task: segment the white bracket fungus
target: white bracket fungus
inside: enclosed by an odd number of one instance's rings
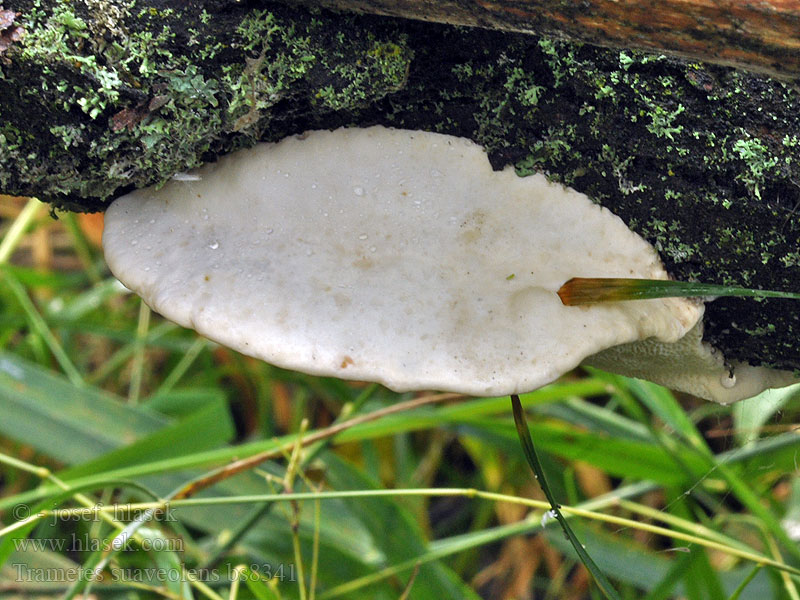
[[[107,261],[116,276],[165,317],[230,347],[279,366],[314,374],[380,382],[397,391],[435,389],[478,395],[502,395],[528,391],[549,382],[601,350],[650,338],[662,344],[676,343],[701,320],[703,304],[678,297],[575,307],[563,306],[555,292],[570,277],[668,278],[654,250],[615,216],[576,191],[546,181],[541,174],[521,179],[510,169],[494,173],[482,148],[467,140],[444,135],[373,127],[314,132],[234,153],[159,188],[138,190],[117,200],[107,211],[104,244]],[[690,391],[719,400],[702,386],[692,386]],[[659,376],[658,381],[670,385],[681,377]],[[636,375],[649,376],[638,365]]]
[[[788,386],[799,381],[791,372],[753,366],[738,362],[727,363],[721,353],[702,340],[703,324],[700,320],[687,334],[676,343],[664,344],[652,338],[609,348],[587,358],[583,363],[621,374],[642,378],[722,404],[728,404],[757,395],[767,388]]]

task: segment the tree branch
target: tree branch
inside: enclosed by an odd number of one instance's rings
[[[564,2],[555,0],[283,0],[290,4],[295,3],[459,25],[476,26],[507,31],[559,36],[603,46],[654,51],[694,60],[742,68],[790,80],[800,78],[800,2],[793,0],[590,0],[579,2]]]

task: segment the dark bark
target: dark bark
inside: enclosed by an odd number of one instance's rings
[[[160,183],[176,173],[258,140],[274,140],[306,129],[375,124],[439,131],[472,138],[486,147],[496,168],[513,163],[521,175],[540,170],[603,203],[657,247],[669,270],[677,277],[776,289],[800,289],[800,101],[792,86],[727,68],[528,36],[367,16],[357,17],[264,4],[255,9],[232,1],[196,5],[171,1],[138,3],[134,9],[98,0],[75,0],[35,9],[29,0],[14,3],[15,19],[0,32],[10,42],[0,58],[0,191],[37,196],[58,206],[82,210],[99,208],[129,188]],[[708,305],[707,335],[728,357],[800,369],[800,321],[796,304],[790,301],[720,300]]]

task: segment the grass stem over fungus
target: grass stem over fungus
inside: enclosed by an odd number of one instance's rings
[[[583,278],[578,277],[570,279],[557,292],[563,304],[569,306],[608,302],[674,297],[735,297],[780,298],[800,300],[800,293],[794,292],[762,290],[715,284],[666,280],[659,280],[624,278]]]

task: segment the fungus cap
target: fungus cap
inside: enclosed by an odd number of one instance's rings
[[[670,344],[682,338],[702,317],[703,305],[680,297],[575,307],[563,306],[555,292],[571,276],[667,278],[654,249],[613,215],[578,192],[547,181],[542,175],[518,178],[512,169],[494,172],[482,148],[468,140],[437,134],[374,127],[315,132],[236,152],[198,170],[188,180],[167,182],[161,189],[140,189],[116,200],[107,212],[104,244],[107,261],[115,275],[159,313],[218,342],[278,366],[314,374],[380,382],[397,391],[437,389],[476,395],[499,395],[529,391],[551,381],[602,349],[649,338]]]

